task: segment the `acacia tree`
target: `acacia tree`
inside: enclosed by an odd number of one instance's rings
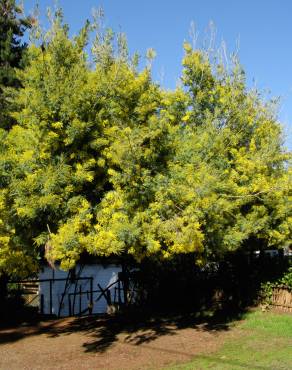
[[[3,222],[0,261],[2,269],[15,272],[26,271],[21,264],[34,271],[37,262],[39,247],[43,248],[46,243],[49,253],[56,259],[63,260],[63,267],[73,266],[81,252],[90,248],[91,235],[94,231],[94,220],[97,207],[105,192],[113,188],[108,178],[109,167],[106,152],[106,148],[115,135],[123,130],[129,121],[142,120],[155,109],[159,94],[158,90],[151,82],[149,69],[138,74],[134,61],[128,60],[124,38],[119,36],[116,50],[108,46],[114,42],[112,32],[108,30],[97,38],[94,45],[94,54],[96,62],[95,70],[90,70],[84,50],[87,40],[88,24],[73,41],[69,39],[67,26],[62,24],[61,13],[53,21],[52,28],[45,36],[46,41],[40,48],[32,44],[29,50],[30,63],[26,69],[18,74],[24,88],[16,93],[15,100],[19,107],[14,116],[18,123],[10,131],[2,144],[1,173],[2,181],[6,183],[2,191],[2,212]],[[117,253],[121,250],[113,246],[112,251]]]
[[[255,242],[265,246],[279,246],[291,240],[291,171],[288,164],[289,156],[282,147],[281,128],[270,105],[263,102],[259,94],[247,90],[243,73],[237,62],[230,71],[219,62],[211,62],[210,56],[203,51],[194,50],[186,43],[182,78],[183,86],[171,92],[165,91],[152,81],[150,64],[140,72],[137,67],[136,56],[129,58],[124,37],[120,34],[116,40],[111,30],[98,31],[93,47],[95,67],[91,70],[85,50],[89,28],[88,23],[76,38],[69,39],[67,26],[62,24],[62,16],[58,13],[40,48],[32,44],[29,49],[30,64],[17,75],[24,87],[15,94],[14,100],[18,107],[14,115],[17,123],[1,141],[1,179],[0,270],[25,274],[36,269],[40,252],[46,247],[47,258],[60,261],[63,268],[72,268],[84,250],[93,255],[132,254],[138,261],[147,256],[167,258],[179,253],[195,253],[197,263],[201,264],[210,258],[217,258],[227,251],[250,247]]]
[[[270,105],[264,104],[257,93],[246,89],[244,75],[237,62],[229,72],[221,63],[211,65],[209,55],[202,51],[194,50],[186,43],[183,76],[184,89],[179,89],[172,93],[164,93],[160,111],[143,127],[129,127],[126,134],[114,142],[109,149],[115,167],[109,175],[114,189],[105,195],[97,213],[96,240],[102,239],[103,248],[110,248],[113,242],[122,243],[122,248],[140,258],[154,254],[170,258],[173,254],[193,252],[197,253],[197,262],[202,263],[208,259],[221,256],[226,252],[242,248],[254,248],[256,243],[262,247],[280,246],[291,240],[291,173],[288,165],[289,155],[282,147],[281,128]],[[94,240],[91,245],[99,245]]]

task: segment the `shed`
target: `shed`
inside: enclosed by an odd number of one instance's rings
[[[39,296],[40,312],[44,314],[51,314],[61,317],[86,314],[107,313],[109,305],[116,304],[121,304],[124,300],[124,292],[122,280],[120,278],[122,270],[122,265],[115,263],[108,263],[104,264],[100,263],[84,264],[77,264],[75,268],[68,271],[64,271],[57,267],[53,269],[49,266],[44,266],[39,273]]]

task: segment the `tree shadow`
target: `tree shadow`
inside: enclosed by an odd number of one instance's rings
[[[91,323],[87,323],[87,331],[93,339],[88,342],[84,342],[83,346],[86,352],[104,352],[116,342],[122,333],[124,343],[137,346],[150,343],[160,337],[165,336],[175,336],[180,330],[187,329],[192,329],[202,331],[212,332],[227,331],[232,327],[235,320],[240,320],[246,311],[224,312],[222,311],[216,312],[210,317],[203,313],[192,313],[188,312],[182,313],[175,313],[137,314],[119,316],[105,319],[102,323],[94,319]],[[84,322],[81,318],[73,323],[74,330],[78,330],[84,328]]]
[[[203,331],[226,331],[230,329],[233,321],[241,318],[243,312],[236,312],[230,313],[218,312],[209,317],[203,312],[199,313],[185,312],[164,313],[142,312],[131,312],[112,316],[106,315],[93,316],[56,320],[49,319],[44,321],[36,320],[0,329],[0,345],[3,344],[18,341],[27,337],[43,334],[51,338],[67,335],[74,333],[81,333],[91,339],[81,344],[85,352],[104,353],[116,343],[122,334],[123,339],[123,343],[136,346],[152,343],[155,339],[164,336],[174,336],[181,330],[188,328]]]

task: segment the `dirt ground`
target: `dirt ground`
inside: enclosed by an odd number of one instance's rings
[[[235,335],[236,329],[229,330],[229,325],[215,320],[206,322],[191,315],[182,316],[161,316],[153,318],[131,317],[96,317],[72,318],[43,321],[0,329],[0,370],[43,369],[128,369],[159,369],[167,365],[188,361],[198,354],[205,354],[216,350],[229,337]]]

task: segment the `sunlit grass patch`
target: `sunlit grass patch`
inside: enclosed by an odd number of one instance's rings
[[[188,370],[193,369],[198,370],[202,369],[229,370],[249,369],[276,370],[290,370],[292,367],[292,315],[286,314],[278,314],[269,312],[265,313],[257,311],[251,312],[245,315],[242,321],[235,326],[240,329],[236,335],[226,341],[220,349],[216,352],[205,355],[197,355],[191,363],[170,367],[167,369]]]

